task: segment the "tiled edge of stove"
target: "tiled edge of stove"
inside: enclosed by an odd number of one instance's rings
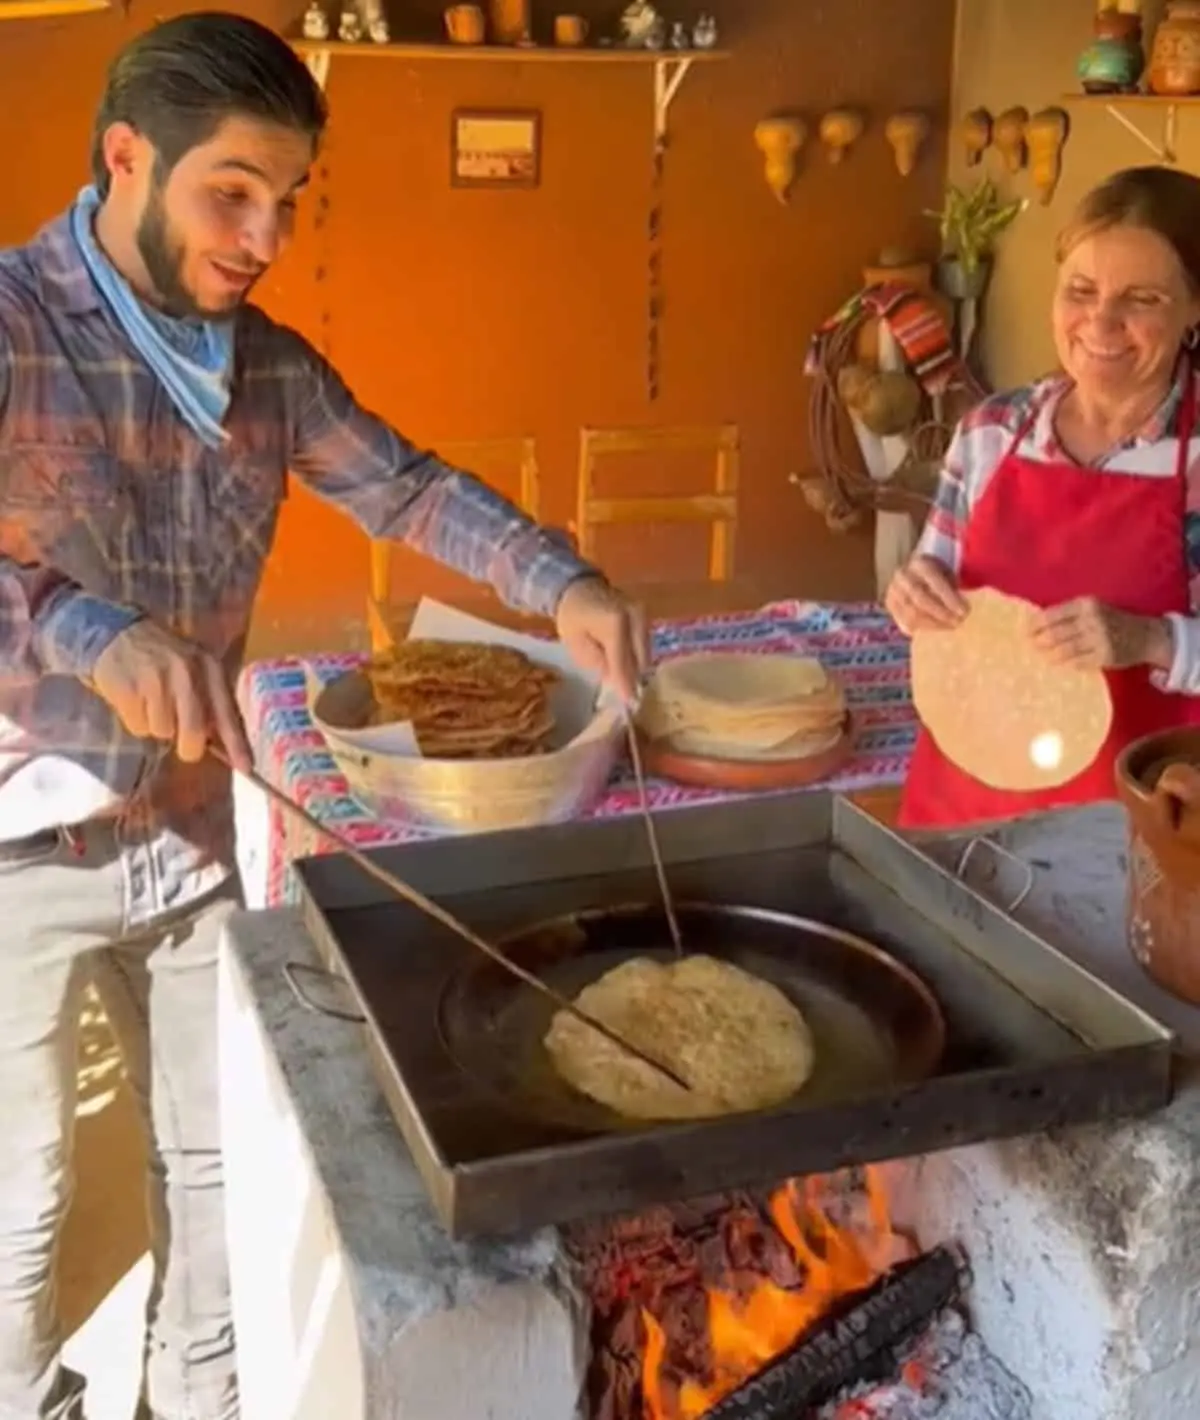
[[[1078,1128],[1046,1136],[972,1146],[924,1158],[906,1172],[907,1198],[892,1198],[896,1216],[913,1224],[926,1247],[953,1237],[970,1257],[972,1314],[986,1343],[1033,1391],[1038,1420],[1157,1420],[1200,1413],[1200,1011],[1173,1000],[1144,976],[1128,951],[1125,938],[1126,830],[1123,812],[1114,805],[1050,815],[996,833],[1003,848],[1034,870],[1029,892],[1013,916],[1174,1031],[1185,1054],[1173,1103],[1152,1117],[1114,1126]],[[1002,907],[1026,886],[1020,864],[981,846],[963,868],[964,879]],[[951,869],[959,868],[968,839],[928,841],[925,851]]]
[[[235,1319],[239,1343],[242,1420],[478,1420],[485,1410],[490,1420],[573,1420],[588,1360],[587,1308],[575,1292],[552,1229],[524,1239],[455,1243],[443,1231],[378,1086],[356,1025],[304,1010],[283,980],[283,962],[317,965],[320,960],[296,911],[281,909],[238,916],[223,945],[220,988],[222,1125]]]

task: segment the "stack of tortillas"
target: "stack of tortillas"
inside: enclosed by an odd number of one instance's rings
[[[835,745],[845,732],[846,705],[843,690],[815,658],[769,654],[700,653],[669,660],[656,669],[639,711],[638,726],[649,740],[666,743],[674,753],[720,759],[797,759],[819,754]]]
[[[970,612],[956,629],[919,631],[912,640],[912,692],[916,712],[944,756],[968,774],[992,788],[1018,792],[1057,787],[1072,780],[1091,765],[1108,737],[1112,721],[1112,701],[1103,672],[1055,666],[1032,642],[1031,623],[1038,610],[1030,603],[987,589],[965,593]]]

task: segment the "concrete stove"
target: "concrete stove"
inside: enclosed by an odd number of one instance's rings
[[[296,912],[284,909],[242,916],[231,927],[222,968],[222,1059],[230,1233],[246,1420],[512,1420],[575,1420],[589,1351],[587,1306],[554,1231],[514,1241],[451,1243],[440,1228],[374,1078],[357,1026],[303,1009],[284,981],[283,962],[320,963]],[[974,1276],[971,1303],[979,1337],[1032,1396],[1031,1420],[1162,1420],[1200,1413],[1200,1334],[1194,1324],[1200,1290],[1200,1087],[1187,1081],[1172,1106],[1154,1118],[1112,1128],[978,1146],[891,1166],[896,1210],[926,1244],[956,1240],[969,1256]],[[1015,915],[1200,1047],[1200,1012],[1172,1003],[1138,972],[1123,945],[1124,833],[1119,811],[1097,808],[1020,826],[1003,837],[1010,850],[1035,867],[1032,889]],[[1001,903],[1012,899],[1011,862],[974,852],[966,873]],[[1025,1412],[991,1393],[974,1397],[978,1410],[941,1408],[943,1420],[1022,1420]],[[960,855],[962,844],[939,844],[934,855]]]

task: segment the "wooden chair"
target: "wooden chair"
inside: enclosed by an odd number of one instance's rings
[[[434,445],[434,450],[440,459],[468,472],[480,471],[485,478],[487,470],[498,465],[514,468],[517,474],[517,490],[514,499],[524,512],[536,519],[539,515],[540,487],[535,438],[513,436]],[[371,652],[383,650],[392,643],[397,607],[391,603],[391,563],[395,544],[390,540],[370,540],[370,578],[367,602],[367,620]]]
[[[577,511],[572,530],[582,557],[595,560],[597,532],[602,526],[683,522],[710,523],[709,581],[728,582],[733,576],[740,452],[739,430],[735,425],[710,427],[583,428],[581,434]],[[596,490],[596,465],[601,458],[634,454],[667,454],[710,453],[715,457],[715,483],[711,492],[656,496],[602,496]]]

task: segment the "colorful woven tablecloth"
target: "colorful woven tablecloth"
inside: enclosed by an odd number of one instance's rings
[[[882,609],[874,603],[819,604],[786,600],[750,613],[713,615],[692,620],[661,623],[653,629],[655,660],[703,650],[804,654],[818,657],[844,686],[856,726],[856,752],[841,774],[819,787],[846,792],[900,784],[915,741],[915,720],[911,703],[907,644]],[[341,654],[251,663],[242,674],[239,693],[259,771],[297,802],[359,847],[377,847],[431,836],[412,824],[375,819],[351,795],[307,709],[305,663],[325,682],[361,661],[361,657]],[[288,865],[293,858],[327,850],[328,844],[284,824],[277,809],[271,809],[267,850],[266,898],[274,904],[290,897]],[[655,780],[648,785],[653,808],[677,808],[731,796]],[[587,816],[609,816],[638,810],[637,792],[626,767],[618,770],[605,797]]]

